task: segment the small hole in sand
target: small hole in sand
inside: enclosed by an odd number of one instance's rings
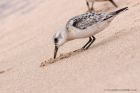
[[[44,67],[50,65],[48,64],[52,64],[64,59],[68,58],[78,53],[84,51],[81,49],[80,49],[67,53],[63,54],[59,54],[61,55],[55,59],[51,58],[50,59],[46,61],[45,59],[45,61],[41,63],[40,67]]]

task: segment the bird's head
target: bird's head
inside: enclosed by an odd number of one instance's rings
[[[54,54],[54,60],[56,58],[58,50],[58,48],[64,44],[67,40],[67,35],[66,31],[58,31],[60,32],[56,32],[53,37],[54,45],[55,45]]]

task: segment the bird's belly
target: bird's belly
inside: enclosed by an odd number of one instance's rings
[[[88,37],[93,36],[104,30],[109,24],[108,22],[101,22],[103,23],[99,23],[90,27],[86,28],[88,29],[77,31],[77,35],[75,35],[79,38],[84,38]]]

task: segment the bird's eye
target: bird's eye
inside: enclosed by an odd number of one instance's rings
[[[58,38],[54,38],[54,43],[58,43]]]

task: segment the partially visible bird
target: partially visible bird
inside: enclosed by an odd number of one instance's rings
[[[128,10],[128,7],[126,7],[121,9],[120,9],[116,11],[111,12],[107,13],[109,12],[94,13],[96,12],[88,12],[72,18],[68,21],[66,25],[65,30],[56,32],[53,37],[55,47],[54,54],[54,59],[55,59],[57,54],[58,48],[64,44],[65,43],[71,40],[83,38],[85,38],[89,37],[89,41],[81,48],[84,50],[88,49],[95,40],[94,34],[95,35],[100,32],[104,30],[114,18],[117,15],[121,12],[124,11]]]
[[[116,3],[112,0],[86,0],[86,4],[88,8],[88,11],[92,12],[90,11],[95,11],[94,6],[93,8],[94,2],[96,2],[109,1],[110,2],[116,7],[118,7]]]

